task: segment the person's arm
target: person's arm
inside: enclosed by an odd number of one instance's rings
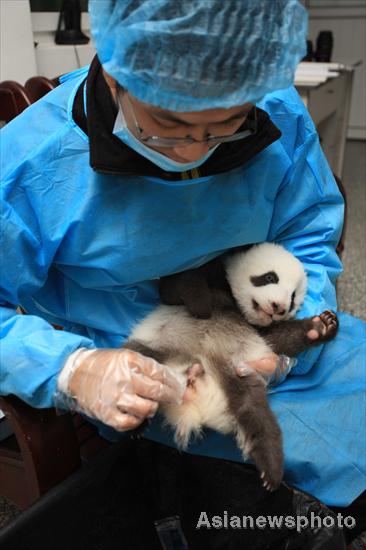
[[[283,245],[303,263],[308,277],[308,291],[303,306],[298,314],[300,318],[316,315],[327,309],[336,310],[336,301],[335,282],[342,269],[342,264],[336,253],[336,248],[342,231],[344,208],[344,201],[319,144],[319,138],[315,131],[308,131],[306,136],[295,149],[291,167],[279,191],[277,196],[268,240],[277,242]],[[307,372],[315,362],[321,351],[322,345],[300,354],[298,363],[292,372],[296,374]]]
[[[70,354],[80,347],[93,348],[94,344],[90,339],[63,331],[56,330],[46,321],[36,316],[19,314],[16,310],[17,305],[22,304],[22,299],[34,295],[47,279],[49,268],[59,244],[56,239],[51,240],[46,230],[40,227],[39,222],[31,206],[31,198],[19,182],[10,178],[4,181],[1,199],[1,227],[0,248],[1,262],[0,293],[0,394],[5,395],[13,394],[34,407],[52,407],[58,375]]]
[[[0,395],[13,394],[34,407],[51,407],[55,405],[84,412],[120,430],[136,427],[147,416],[151,416],[156,410],[158,401],[180,399],[185,389],[185,382],[169,372],[167,368],[151,360],[125,350],[97,350],[92,340],[66,331],[56,330],[46,320],[34,315],[21,315],[16,310],[16,306],[37,297],[37,292],[44,285],[54,269],[52,264],[67,232],[68,211],[70,207],[67,200],[45,206],[44,194],[52,184],[20,162],[15,170],[1,172],[4,177],[1,192],[1,235],[0,250],[2,267],[0,281]],[[65,377],[66,366],[69,373]],[[61,291],[55,287],[54,292]]]

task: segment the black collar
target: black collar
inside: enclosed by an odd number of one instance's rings
[[[90,165],[95,171],[116,175],[127,174],[152,176],[167,180],[182,180],[182,173],[164,171],[120,141],[112,132],[117,114],[117,108],[103,75],[101,64],[96,56],[93,60],[87,78],[87,117],[85,116],[84,107],[83,91],[85,80],[81,85],[76,95],[73,107],[73,117],[76,122],[89,137],[90,149]],[[198,168],[200,177],[227,172],[244,164],[254,156],[280,138],[281,132],[271,121],[267,113],[261,109],[257,108],[257,117],[258,129],[256,134],[240,141],[221,144],[208,160]],[[239,130],[245,130],[245,124]]]

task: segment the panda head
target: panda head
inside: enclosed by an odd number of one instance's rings
[[[263,243],[252,247],[247,251],[234,254],[225,260],[227,278],[236,301],[248,322],[257,326],[268,326],[274,321],[280,321],[294,317],[303,302],[307,288],[307,278],[302,263],[283,247],[273,243]]]

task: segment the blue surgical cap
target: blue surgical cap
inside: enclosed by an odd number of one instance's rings
[[[91,27],[99,58],[105,70],[133,95],[141,101],[173,111],[197,111],[213,108],[227,108],[249,102],[255,103],[267,93],[290,86],[293,82],[296,66],[306,52],[307,17],[305,9],[295,0],[89,0]]]

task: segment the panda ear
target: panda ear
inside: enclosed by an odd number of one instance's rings
[[[251,275],[250,280],[253,285],[253,286],[258,287],[265,286],[271,284],[278,284],[279,280],[279,278],[276,272],[274,271],[270,271],[258,276],[252,276]]]

